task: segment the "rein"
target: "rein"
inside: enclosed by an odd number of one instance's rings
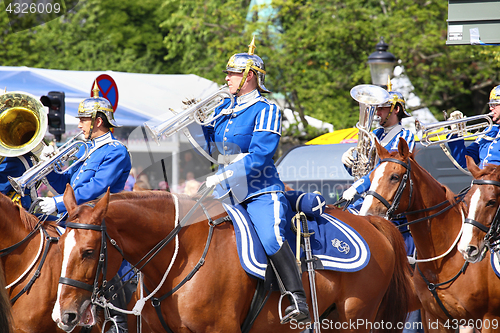
[[[19,242],[15,244],[4,249],[0,250],[0,257],[8,255],[19,247],[32,237],[35,233],[40,232],[42,238],[40,244],[38,252],[35,258],[26,270],[16,280],[5,287],[5,289],[9,289],[20,281],[34,266],[40,257],[41,252],[44,247],[44,251],[39,264],[32,277],[29,281],[23,288],[20,292],[18,292],[10,301],[13,305],[19,298],[21,296],[29,290],[41,274],[41,270],[46,259],[50,246],[49,242],[57,242],[59,238],[55,237],[50,237],[45,228],[43,228],[42,224],[45,220],[39,220],[39,221],[33,230],[24,238]]]

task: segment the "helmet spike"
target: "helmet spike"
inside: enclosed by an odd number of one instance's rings
[[[249,46],[248,44],[249,48],[248,54],[250,55],[254,55],[255,47],[256,49],[255,42],[255,37],[254,34],[251,42]]]
[[[392,86],[390,76],[389,74],[388,76],[387,91],[390,92],[392,91]]]
[[[98,98],[99,96],[99,91],[100,91],[97,84],[97,80],[94,81],[94,86],[92,90],[93,94],[92,98]]]

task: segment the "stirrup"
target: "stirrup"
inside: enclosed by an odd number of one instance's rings
[[[295,297],[292,292],[286,291],[285,292],[281,294],[278,306],[279,311],[280,323],[281,324],[285,324],[287,323],[296,317],[300,314],[300,312],[297,301]],[[286,295],[289,295],[293,300],[294,306],[295,304],[295,309],[287,314],[283,317],[281,308],[282,300]]]

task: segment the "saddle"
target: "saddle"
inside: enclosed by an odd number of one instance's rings
[[[336,271],[351,272],[359,271],[369,263],[370,253],[368,245],[358,232],[345,223],[334,217],[323,212],[326,206],[325,200],[320,194],[297,191],[286,191],[285,195],[289,201],[291,210],[287,214],[287,224],[285,228],[285,237],[294,251],[297,247],[297,237],[292,226],[292,219],[298,213],[302,213],[306,216],[309,230],[312,254],[317,259],[315,269],[323,269]],[[233,221],[236,237],[237,248],[241,265],[249,275],[264,280],[266,276],[267,262],[267,256],[245,209],[239,204],[231,205],[223,202],[224,208]],[[305,269],[303,248],[299,248],[303,271]]]

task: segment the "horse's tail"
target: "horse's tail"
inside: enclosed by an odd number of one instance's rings
[[[386,326],[382,329],[375,332],[401,332],[403,328],[398,329],[397,325],[405,322],[408,313],[410,308],[410,302],[414,301],[416,296],[411,274],[411,267],[408,262],[405,248],[405,244],[402,236],[398,229],[390,222],[380,217],[372,216],[368,219],[389,241],[393,248],[395,255],[395,268],[388,288],[383,298],[377,314],[376,322],[389,322],[393,324],[391,330]]]
[[[10,333],[12,330],[11,321],[12,323],[11,307],[9,299],[5,288],[5,284],[3,267],[0,264],[0,332]]]

